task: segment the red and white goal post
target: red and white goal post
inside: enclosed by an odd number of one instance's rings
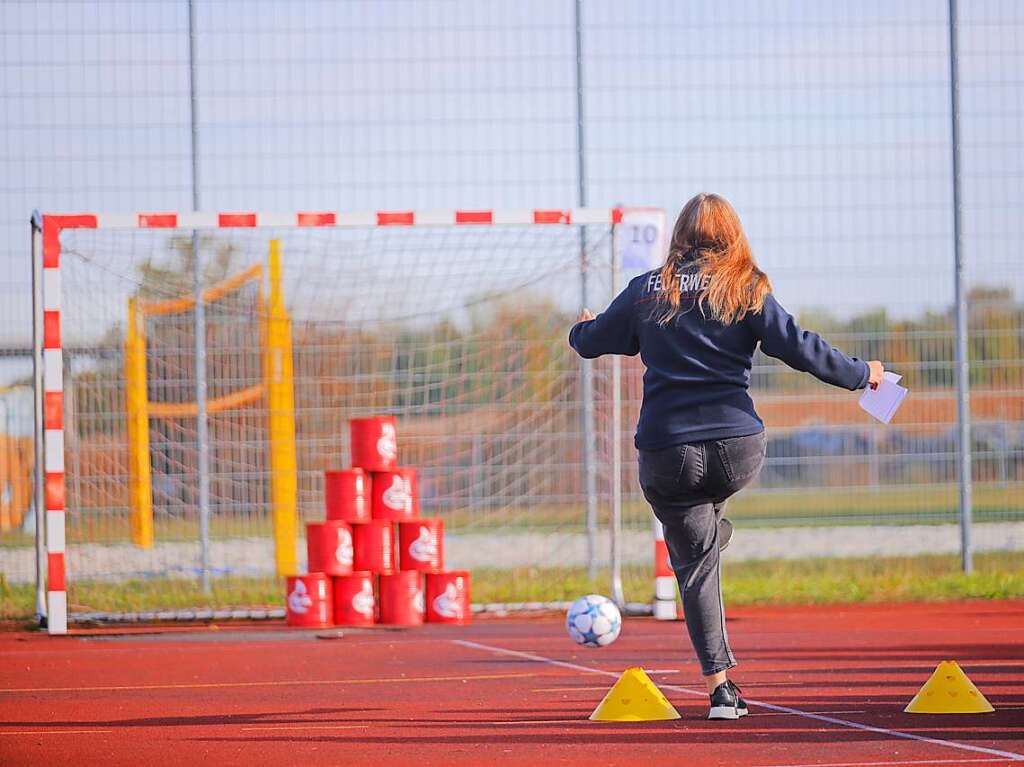
[[[620,286],[617,279],[624,252],[628,267],[653,266],[661,260],[664,248],[664,215],[652,208],[571,208],[559,209],[336,212],[327,211],[284,213],[237,212],[216,213],[36,214],[33,218],[33,293],[37,463],[35,491],[37,528],[46,534],[37,536],[36,573],[40,611],[50,634],[66,634],[68,622],[67,580],[76,576],[65,563],[68,498],[65,485],[66,460],[73,456],[72,446],[65,441],[65,374],[67,370],[62,344],[62,297],[69,288],[67,275],[62,282],[62,251],[64,239],[77,230],[124,232],[160,230],[242,232],[261,230],[300,231],[410,229],[448,230],[500,228],[581,230],[574,255],[585,262],[586,238],[582,233],[586,227],[605,228],[611,235],[611,277],[603,276],[609,298]],[[622,409],[619,394],[609,416],[612,437],[606,440],[611,479],[609,492],[613,516],[610,526],[613,594],[621,601],[622,540],[621,507],[622,489]],[[499,479],[491,483],[509,496],[521,492],[512,481]],[[622,392],[618,358],[613,362],[615,391]],[[544,277],[540,259],[534,273],[521,275],[537,282]],[[110,247],[103,253],[109,264],[117,264],[116,248]],[[63,331],[65,337],[78,321],[73,316]],[[665,584],[659,578],[658,598],[665,599]],[[624,226],[630,229],[629,243],[619,232]],[[563,239],[559,247],[568,252],[570,239]],[[468,280],[468,260],[460,278]],[[589,530],[592,550],[597,530]],[[333,251],[326,246],[324,258],[333,258]],[[437,249],[446,253],[451,241]],[[511,456],[525,452],[508,449]],[[517,429],[515,438],[525,439]]]

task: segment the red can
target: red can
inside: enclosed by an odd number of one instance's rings
[[[307,560],[307,569],[312,572],[320,572],[334,576],[346,575],[352,573],[354,552],[351,528],[347,523],[338,521],[329,521],[322,523],[311,523],[306,526]]]
[[[431,622],[448,623],[464,625],[471,621],[470,582],[470,573],[466,571],[451,571],[440,573],[427,573],[426,578],[426,621]]]
[[[397,466],[397,437],[396,422],[394,416],[380,416],[376,417],[355,419],[350,420],[350,430],[352,461],[353,466],[369,471],[389,471]]]
[[[332,601],[329,592],[329,577],[323,573],[314,572],[307,575],[295,575],[286,577],[286,625],[297,627],[320,628],[332,625]]]
[[[443,520],[438,518],[426,518],[411,522],[398,523],[399,557],[398,565],[401,570],[414,570],[424,572],[437,572],[444,568],[443,545]]]
[[[397,468],[391,471],[373,473],[372,490],[372,518],[400,521],[415,519],[419,516],[419,507],[417,473],[415,468]]]
[[[324,494],[326,519],[348,522],[365,522],[371,519],[370,475],[361,468],[325,471],[324,482]]]
[[[417,571],[399,571],[394,573],[381,575],[379,581],[380,603],[380,623],[385,624],[409,626],[420,625],[424,622],[425,607],[421,573]]]
[[[355,570],[378,573],[395,571],[394,531],[392,523],[385,520],[373,520],[369,522],[352,525],[354,552],[353,566]]]
[[[354,626],[368,626],[374,624],[376,607],[373,584],[373,574],[366,571],[357,571],[349,575],[334,577],[333,600],[335,625]]]

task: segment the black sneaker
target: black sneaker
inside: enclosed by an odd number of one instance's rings
[[[747,704],[740,696],[740,689],[732,682],[728,680],[717,687],[710,696],[710,710],[708,716],[708,720],[735,720],[748,714]]]
[[[719,546],[719,552],[724,551],[728,546],[733,535],[734,529],[733,523],[729,519],[724,517],[720,517],[717,524],[718,528]]]

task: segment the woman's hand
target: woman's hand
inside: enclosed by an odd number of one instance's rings
[[[580,313],[578,318],[578,322],[588,321],[594,319],[595,315],[587,308],[583,308]]]
[[[871,389],[877,389],[879,385],[883,380],[884,372],[884,365],[878,360],[868,361],[869,369],[869,377],[868,384]]]

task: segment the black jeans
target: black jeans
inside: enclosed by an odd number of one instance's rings
[[[720,583],[720,566],[717,524],[728,498],[755,479],[762,466],[766,447],[765,433],[755,435],[679,445],[656,451],[639,451],[639,479],[641,487],[657,518],[663,525],[669,555],[682,595],[686,624],[704,676],[734,667],[736,662],[728,643]]]

